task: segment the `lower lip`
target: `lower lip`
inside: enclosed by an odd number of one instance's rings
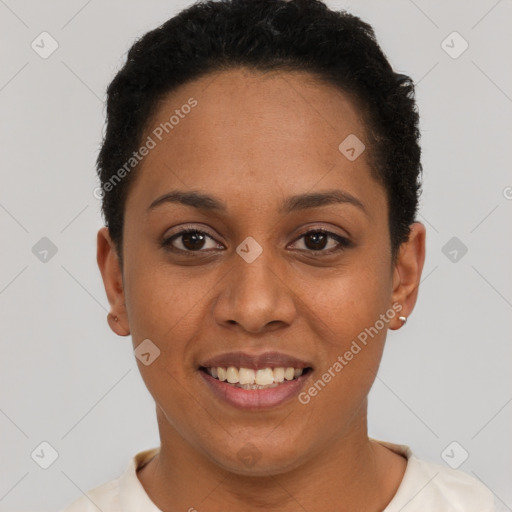
[[[311,374],[311,370],[296,379],[289,381],[285,381],[277,386],[272,388],[250,390],[246,390],[214,378],[204,371],[198,370],[204,380],[213,392],[223,400],[231,405],[241,409],[258,410],[275,407],[298,395],[305,382]]]

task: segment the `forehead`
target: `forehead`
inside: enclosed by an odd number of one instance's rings
[[[144,139],[151,138],[153,146],[137,169],[134,189],[128,196],[149,204],[156,196],[173,189],[203,189],[221,197],[244,197],[268,206],[278,197],[296,194],[316,188],[342,188],[355,195],[382,194],[382,190],[371,177],[365,152],[357,160],[350,161],[339,149],[340,144],[350,136],[365,142],[365,127],[360,113],[348,96],[333,85],[326,84],[307,72],[261,72],[244,69],[234,69],[210,74],[182,86],[162,99],[149,125]]]

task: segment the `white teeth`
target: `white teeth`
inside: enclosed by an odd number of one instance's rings
[[[231,366],[227,368],[226,375],[227,381],[230,383],[238,383],[239,381],[239,372],[237,368],[232,366]]]
[[[284,373],[284,378],[287,380],[293,380],[294,376],[294,368],[290,367],[287,367]]]
[[[279,383],[283,382],[284,381],[284,377],[285,369],[282,367],[277,367],[279,368],[274,368],[273,373],[274,378],[274,382]]]
[[[255,380],[255,373],[254,369],[240,368],[239,373],[239,382],[241,385],[248,384],[254,384]],[[256,383],[260,384],[259,382]]]
[[[215,367],[207,368],[207,372],[213,377],[221,381],[227,381],[228,383],[237,385],[245,389],[259,389],[267,387],[274,387],[285,381],[290,381],[299,377],[303,374],[304,368],[282,367],[260,369],[256,370],[247,368],[239,368],[231,366],[229,367]]]
[[[264,389],[276,387],[279,385],[276,383],[272,383],[274,384],[267,385],[247,384],[238,384],[234,386],[236,387],[240,387],[247,390]]]
[[[261,369],[257,370],[255,378],[255,383],[259,385],[268,385],[273,383],[274,381],[273,374],[273,370],[270,368],[264,368],[266,369]]]

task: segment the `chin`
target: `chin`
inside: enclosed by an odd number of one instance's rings
[[[302,464],[300,459],[304,457],[304,450],[302,450],[295,444],[288,447],[281,445],[277,451],[275,443],[260,443],[256,444],[249,441],[239,444],[236,449],[233,442],[229,444],[230,448],[229,454],[224,451],[220,453],[211,454],[212,461],[226,471],[241,476],[264,477],[273,476],[285,473],[298,467]]]

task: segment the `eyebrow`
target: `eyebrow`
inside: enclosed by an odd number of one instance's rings
[[[279,210],[280,215],[296,211],[325,206],[333,204],[350,204],[357,207],[367,214],[367,212],[363,204],[359,199],[345,191],[335,189],[327,191],[312,193],[299,194],[286,198]],[[224,202],[213,196],[195,191],[185,191],[175,190],[159,197],[150,204],[147,210],[148,212],[161,205],[167,203],[177,203],[192,207],[201,210],[207,211],[226,212],[227,208]]]

